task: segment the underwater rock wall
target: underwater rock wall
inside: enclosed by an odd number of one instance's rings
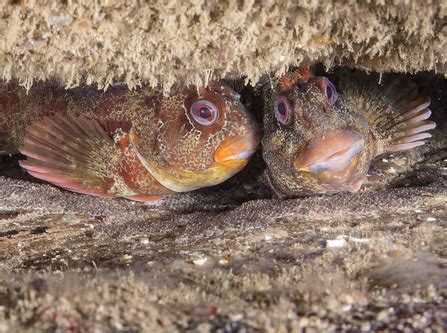
[[[112,83],[119,81],[133,87],[144,81],[154,85],[162,82],[166,89],[177,82],[198,84],[211,78],[219,78],[228,74],[245,75],[254,83],[265,72],[282,72],[291,64],[298,64],[304,61],[321,61],[328,67],[338,64],[374,69],[380,71],[406,71],[435,70],[446,72],[447,30],[445,25],[447,6],[444,1],[386,1],[382,0],[364,1],[268,1],[217,1],[152,1],[148,2],[103,0],[98,2],[86,1],[7,1],[0,3],[0,77],[7,80],[16,78],[27,87],[35,80],[58,79],[67,87],[97,83],[99,88],[105,88]]]

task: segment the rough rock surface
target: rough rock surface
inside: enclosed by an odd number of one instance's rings
[[[34,80],[56,78],[68,87],[93,83],[103,88],[117,81],[124,82],[133,87],[144,81],[154,85],[161,82],[168,89],[173,83],[198,83],[229,74],[244,74],[254,84],[262,73],[284,71],[289,64],[298,64],[305,60],[324,62],[328,68],[338,63],[384,71],[405,71],[438,70],[445,73],[447,47],[446,6],[445,1],[433,0],[429,1],[383,0],[361,1],[271,1],[202,0],[188,1],[152,1],[148,2],[108,0],[100,1],[0,1],[0,79],[19,78],[23,85],[30,86]]]

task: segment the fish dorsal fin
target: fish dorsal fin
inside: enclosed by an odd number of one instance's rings
[[[411,149],[425,144],[426,140],[432,136],[428,131],[435,128],[436,124],[428,119],[431,114],[429,107],[431,98],[420,96],[416,85],[408,79],[394,76],[385,77],[383,82],[379,83],[379,77],[375,75],[367,75],[363,73],[355,73],[344,76],[340,82],[339,86],[344,96],[353,101],[360,111],[365,113],[373,134],[377,141],[376,156],[388,152],[394,152]]]
[[[102,197],[137,197],[142,194],[127,185],[125,171],[124,152],[104,130],[96,120],[87,118],[83,116],[74,116],[57,114],[34,123],[28,127],[23,146],[19,149],[22,154],[27,156],[27,160],[20,161],[20,165],[27,170],[30,175],[58,186],[75,192]]]

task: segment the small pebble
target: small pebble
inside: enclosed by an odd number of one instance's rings
[[[347,312],[351,311],[352,307],[352,305],[350,304],[343,306],[342,309],[343,312]]]
[[[133,256],[128,254],[126,254],[122,256],[122,260],[125,261],[129,261],[133,259]]]
[[[198,258],[193,260],[193,263],[196,265],[201,266],[205,264],[207,262],[208,258],[204,257],[202,258]]]
[[[236,314],[230,317],[232,318],[229,318],[233,321],[239,321],[243,319],[244,317],[244,315],[240,313],[238,314]]]
[[[225,266],[229,264],[229,261],[226,259],[221,259],[218,261],[219,265]]]
[[[310,323],[308,318],[307,317],[304,317],[300,318],[300,319],[298,323],[300,327],[305,327],[309,326]]]
[[[326,242],[327,247],[332,248],[339,248],[343,247],[347,245],[347,241],[345,239],[341,238],[342,239],[328,240]]]
[[[390,318],[389,319],[391,313],[393,313],[393,309],[391,308],[381,310],[377,315],[376,318],[377,321],[388,322]]]

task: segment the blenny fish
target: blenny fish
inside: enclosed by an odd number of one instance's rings
[[[50,84],[36,84],[29,92],[15,84],[6,84],[0,87],[0,153],[9,154],[20,152],[28,158],[19,163],[30,175],[71,191],[103,197],[122,197],[140,201],[156,200],[164,195],[189,191],[221,183],[242,169],[256,149],[260,140],[259,132],[256,124],[239,99],[239,95],[229,87],[219,82],[213,82],[207,87],[191,87],[179,88],[166,97],[159,89],[141,88],[131,91],[124,87],[114,87],[102,92],[90,87],[65,90]]]
[[[264,107],[264,135],[262,141],[263,156],[267,164],[267,174],[272,187],[280,197],[326,194],[348,191],[357,192],[365,181],[372,160],[382,154],[410,149],[423,145],[431,135],[428,131],[435,128],[436,124],[428,119],[431,114],[429,97],[420,96],[416,86],[408,80],[395,78],[381,84],[363,74],[348,76],[341,80],[340,85],[344,94],[339,93],[332,82],[326,77],[313,75],[308,67],[301,67],[263,85]]]

